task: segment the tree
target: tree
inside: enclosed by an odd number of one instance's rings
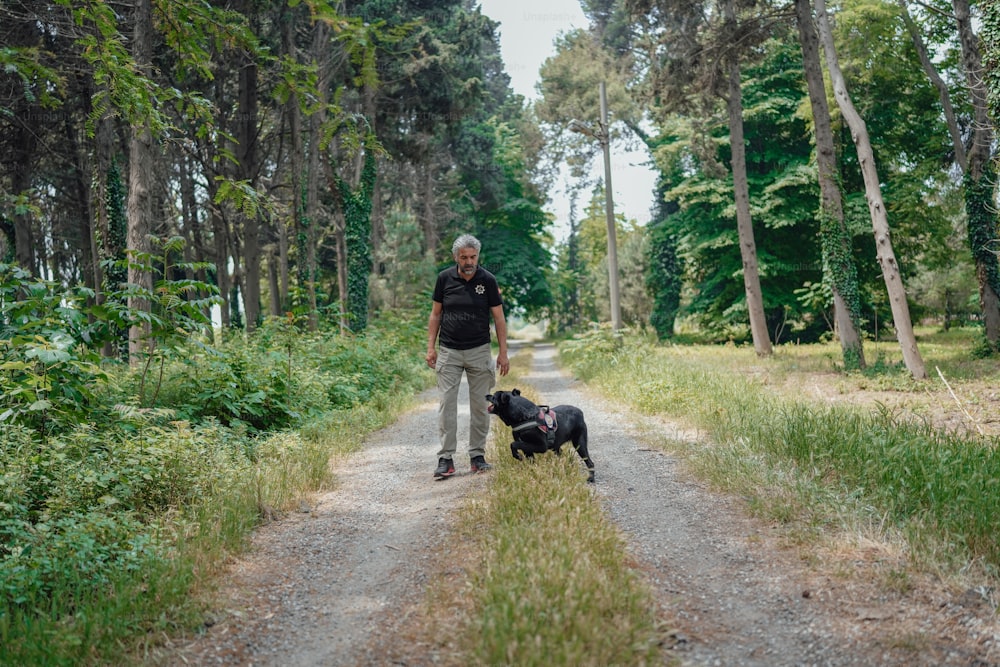
[[[981,8],[981,36],[983,47],[983,77],[985,84],[988,110],[992,119],[1000,119],[1000,7],[997,0],[983,0],[978,4]]]
[[[743,125],[742,90],[738,50],[734,48],[724,60],[727,71],[728,93],[726,97],[730,137],[731,163],[737,223],[743,267],[744,285],[751,332],[756,353],[761,357],[773,353],[765,319],[757,259],[757,254],[750,209]],[[724,0],[723,5],[724,20],[723,43],[739,45],[740,37],[733,0]]]
[[[384,221],[386,235],[375,257],[375,269],[372,288],[374,311],[408,309],[421,306],[425,294],[413,289],[413,285],[432,285],[435,278],[435,265],[427,260],[423,251],[423,234],[418,220],[411,211],[391,210]]]
[[[360,158],[362,165],[357,177],[357,185],[353,187],[335,172],[329,172],[330,186],[344,221],[344,278],[341,290],[342,312],[346,319],[346,327],[356,332],[363,331],[368,325],[369,278],[372,270],[372,255],[370,247],[372,195],[377,174],[377,165],[374,147],[365,147]]]
[[[662,175],[657,189],[658,193],[653,218],[649,225],[649,270],[646,276],[647,288],[653,299],[650,317],[650,323],[660,339],[668,339],[673,337],[675,320],[679,309],[683,274],[683,266],[678,253],[678,242],[676,230],[669,224],[669,216],[676,212],[677,206],[675,202],[667,202],[665,192],[668,186]]]
[[[994,161],[994,126],[989,116],[988,97],[978,39],[973,28],[969,3],[965,0],[954,0],[952,4],[964,71],[972,107],[972,121],[967,130],[971,139],[968,151],[948,86],[939,73],[930,55],[919,28],[909,12],[906,0],[898,0],[903,20],[910,35],[923,68],[938,93],[954,151],[954,163],[962,170],[968,240],[979,286],[980,306],[987,341],[996,349],[1000,340],[1000,266],[994,246],[997,226],[994,199],[996,172]]]
[[[878,175],[870,142],[864,121],[857,112],[850,97],[840,67],[824,0],[816,0],[816,8],[818,28],[837,102],[851,130],[865,182],[865,189],[876,242],[877,256],[885,282],[893,315],[893,320],[905,365],[915,379],[923,379],[927,376],[922,358],[917,347],[905,291],[891,241],[887,215],[881,193]]]
[[[986,338],[994,349],[1000,349],[1000,265],[996,252],[997,222],[995,199],[997,173],[994,153],[995,135],[987,106],[987,96],[978,41],[973,29],[971,14],[968,0],[952,0],[965,71],[973,107],[972,143],[967,156],[968,163],[965,173],[965,201],[970,248],[975,262]]]
[[[153,146],[152,117],[144,114],[137,114],[130,118],[129,170],[127,208],[127,248],[132,254],[147,255],[151,252],[150,235],[154,210],[151,180],[154,176],[155,155]],[[152,50],[156,37],[153,25],[153,0],[137,0],[134,11],[133,48],[132,57],[139,75],[144,78],[149,76],[152,63]],[[142,289],[150,293],[153,287],[152,274],[143,262],[129,262],[128,282],[138,287],[140,292],[129,298],[128,308],[135,313],[149,312],[150,304],[141,294]],[[137,364],[142,356],[149,351],[149,324],[140,320],[129,328],[129,355],[131,363]],[[152,108],[145,113],[152,113]]]
[[[251,48],[242,48],[237,51],[238,74],[236,123],[234,136],[237,173],[234,178],[250,191],[257,191],[258,184],[260,131],[258,67],[255,54]],[[243,299],[247,330],[252,331],[257,326],[260,316],[260,217],[262,212],[258,206],[237,208],[234,221],[235,237],[242,240],[243,270],[238,272]],[[249,0],[245,0],[242,10],[249,16],[251,7]]]
[[[310,313],[313,327],[347,281],[335,275],[356,259],[355,309],[359,310],[373,255],[387,235],[386,213],[416,213],[424,231],[420,239],[430,265],[460,223],[498,240],[490,246],[506,253],[505,297],[525,310],[548,304],[548,257],[538,155],[541,141],[534,117],[511,90],[498,52],[497,25],[463,0],[408,4],[362,0],[332,6],[325,0],[266,4],[152,0],[117,7],[100,0],[56,3],[32,0],[0,6],[0,232],[0,251],[20,258],[26,268],[68,284],[84,281],[99,293],[128,280],[102,273],[96,258],[120,260],[114,229],[115,187],[122,184],[133,254],[143,255],[143,238],[184,236],[184,263],[220,288],[223,326],[256,325],[267,288],[272,315],[286,308]],[[339,262],[329,250],[339,208],[322,170],[330,159],[355,196],[364,159],[355,148],[365,133],[366,148],[387,152],[377,167],[393,177],[374,179],[365,220]],[[136,322],[149,318],[142,305],[144,273],[159,268],[132,261]],[[371,132],[356,130],[364,117]]]
[[[636,0],[626,4],[639,23],[639,30],[646,36],[643,63],[648,65],[646,78],[660,115],[677,113],[691,116],[691,126],[712,118],[720,100],[725,104],[729,141],[728,163],[741,261],[745,306],[755,350],[764,357],[772,352],[766,319],[749,193],[743,120],[741,61],[765,35],[755,16],[739,17],[734,1],[721,0],[708,9],[704,3],[676,2],[672,0]],[[717,159],[706,133],[704,137],[706,164]]]
[[[866,367],[860,333],[861,306],[857,271],[851,255],[851,238],[845,223],[841,193],[837,178],[838,169],[836,150],[819,53],[819,43],[812,17],[812,10],[809,0],[795,0],[796,19],[812,116],[816,148],[816,162],[821,196],[820,219],[820,239],[823,257],[824,274],[829,282],[834,302],[834,314],[845,366],[849,369]]]

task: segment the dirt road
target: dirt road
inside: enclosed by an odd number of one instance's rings
[[[626,537],[632,554],[657,598],[664,621],[664,664],[740,666],[954,665],[983,667],[1000,664],[1000,634],[989,591],[950,591],[932,581],[915,581],[905,593],[887,585],[885,572],[894,566],[877,544],[852,549],[836,558],[811,554],[801,545],[787,546],[781,529],[747,518],[742,501],[712,492],[685,473],[681,462],[669,453],[669,441],[692,437],[668,423],[639,418],[589,393],[556,367],[553,347],[539,344],[528,381],[549,404],[573,403],[586,412],[597,476],[594,494]],[[445,641],[420,635],[419,610],[426,602],[426,587],[449,571],[439,548],[466,497],[489,483],[489,475],[469,475],[460,436],[459,476],[443,482],[431,481],[436,449],[436,396],[427,391],[417,406],[392,426],[369,437],[363,451],[337,464],[338,488],[256,533],[252,549],[234,565],[224,584],[224,602],[202,638],[174,646],[159,661],[166,664],[285,666],[412,665],[454,664]],[[467,414],[460,417],[459,433],[466,433]],[[650,444],[667,442],[666,451]]]

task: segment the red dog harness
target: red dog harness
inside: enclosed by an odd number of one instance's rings
[[[541,430],[545,437],[547,450],[554,448],[555,437],[555,433],[558,427],[556,413],[547,406],[541,405],[535,419],[523,422],[512,428],[512,432],[516,434],[521,431],[532,428],[537,428]]]

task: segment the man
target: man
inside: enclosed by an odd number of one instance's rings
[[[470,423],[468,448],[472,473],[484,472],[492,466],[485,461],[485,444],[490,422],[485,397],[496,382],[490,347],[490,316],[494,322],[499,345],[496,367],[503,377],[509,370],[505,320],[502,301],[496,278],[488,271],[478,265],[481,242],[473,236],[467,234],[457,237],[451,250],[457,265],[440,272],[436,282],[428,328],[427,365],[436,371],[438,387],[440,391],[439,418],[440,451],[434,477],[441,480],[455,473],[453,460],[457,447],[457,400],[463,372],[467,378],[469,390]]]

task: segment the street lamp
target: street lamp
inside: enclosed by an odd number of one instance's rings
[[[597,139],[601,145],[603,150],[605,174],[605,194],[608,254],[608,262],[610,289],[610,299],[612,326],[614,332],[618,332],[622,327],[619,294],[619,281],[617,257],[616,231],[611,180],[610,139],[608,125],[607,99],[605,82],[601,81],[600,86],[600,95],[601,117],[596,128],[577,120],[572,120],[567,129]]]

